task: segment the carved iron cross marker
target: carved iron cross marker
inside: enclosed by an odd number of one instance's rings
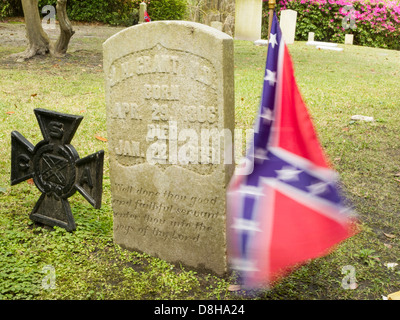
[[[101,207],[104,154],[103,150],[81,159],[75,149],[70,143],[83,117],[55,112],[43,109],[35,109],[34,111],[44,139],[34,146],[16,130],[11,133],[11,186],[31,178],[42,193],[29,217],[34,221],[53,226],[58,226],[70,231],[77,229],[75,223],[68,200],[78,190],[92,206],[97,209]]]

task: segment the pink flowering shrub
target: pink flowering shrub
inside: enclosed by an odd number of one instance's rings
[[[276,10],[278,17],[281,10],[290,9],[297,11],[296,40],[307,40],[309,32],[315,32],[315,40],[320,41],[329,41],[343,43],[345,34],[354,34],[354,44],[366,46],[386,48],[400,50],[400,0],[303,0],[277,0],[277,6]],[[266,35],[268,20],[268,2],[264,1],[264,8],[263,31]],[[352,19],[354,23],[354,29],[350,28],[350,22]],[[346,22],[343,28],[343,21]]]

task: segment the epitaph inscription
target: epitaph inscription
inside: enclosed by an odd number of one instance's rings
[[[226,137],[232,139],[234,124],[233,59],[233,42],[231,37],[213,28],[195,23],[178,21],[162,21],[131,27],[110,38],[104,45],[104,67],[106,78],[107,123],[110,159],[110,174],[114,223],[114,240],[127,248],[143,251],[172,262],[180,262],[186,265],[208,269],[220,274],[226,272],[225,213],[225,192],[233,169],[231,149],[226,147]]]

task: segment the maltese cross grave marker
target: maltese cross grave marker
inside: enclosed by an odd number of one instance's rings
[[[70,143],[83,117],[56,112],[43,109],[35,109],[34,111],[44,139],[34,146],[16,130],[11,133],[11,185],[17,184],[28,179],[32,178],[36,186],[42,193],[30,215],[31,220],[50,226],[58,226],[70,231],[77,229],[75,223],[68,200],[76,191],[80,192],[83,196],[94,208],[99,209],[101,205],[104,151],[100,151],[81,159],[75,149]]]

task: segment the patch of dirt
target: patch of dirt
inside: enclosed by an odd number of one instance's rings
[[[0,66],[7,68],[18,68],[39,62],[48,60],[49,64],[57,62],[61,65],[65,63],[78,63],[89,68],[101,64],[102,58],[102,43],[110,37],[125,28],[123,27],[112,27],[107,25],[95,24],[87,24],[76,22],[72,22],[75,33],[71,39],[66,57],[59,59],[50,57],[38,56],[21,63],[16,61],[18,59],[9,57],[11,54],[24,51],[28,45],[28,41],[26,37],[25,25],[22,18],[15,20],[8,20],[5,22],[0,22]],[[49,29],[45,30],[51,40],[56,41],[59,34],[59,27],[57,24],[55,30]]]
[[[0,46],[15,46],[17,47],[22,46],[26,46],[27,44],[26,36],[25,31],[25,26],[26,25],[22,24],[0,23]]]

